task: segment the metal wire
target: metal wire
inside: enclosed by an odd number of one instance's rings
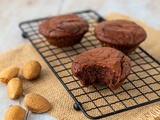
[[[45,61],[52,71],[57,77],[67,91],[73,99],[77,105],[86,116],[91,119],[97,119],[116,114],[122,112],[158,101],[160,100],[160,63],[140,47],[133,53],[132,52],[129,56],[132,61],[132,69],[130,75],[120,88],[114,91],[105,86],[92,86],[88,88],[81,86],[79,80],[74,77],[71,73],[71,64],[75,57],[75,56],[84,51],[98,47],[101,47],[99,42],[94,36],[93,30],[98,22],[105,20],[95,12],[90,10],[87,11],[77,12],[76,14],[85,19],[90,23],[90,29],[81,42],[81,43],[71,47],[63,48],[58,48],[49,44],[42,35],[39,34],[38,29],[39,24],[46,18],[28,21],[20,23],[20,28],[23,32],[23,36],[28,38],[35,48]]]

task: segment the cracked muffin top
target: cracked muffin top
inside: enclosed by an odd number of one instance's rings
[[[110,86],[113,88],[117,88],[118,85],[129,75],[131,67],[131,62],[129,58],[124,54],[118,50],[108,47],[104,47],[100,48],[96,48],[88,51],[86,51],[78,55],[74,60],[72,64],[71,70],[74,76],[78,77],[82,84],[85,86],[93,85],[98,83],[99,82]]]
[[[98,24],[94,32],[95,32],[96,37],[101,41],[106,42],[113,44],[122,45],[131,45],[138,44],[145,40],[147,36],[147,35],[144,29],[140,26],[134,22],[126,20],[112,20],[110,21],[105,21]]]
[[[80,35],[87,32],[88,30],[88,26],[89,28],[88,22],[82,18],[74,14],[68,14],[64,15],[56,16],[49,18],[41,23],[39,27],[39,32],[46,37],[60,37],[60,38],[77,35]]]

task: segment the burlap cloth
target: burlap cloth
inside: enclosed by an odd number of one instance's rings
[[[51,111],[48,113],[54,116],[60,120],[83,120],[87,119],[83,114],[81,111],[75,111],[72,106],[74,102],[58,80],[54,75],[41,57],[29,42],[28,43],[21,45],[16,48],[3,53],[0,53],[0,71],[5,68],[11,65],[18,66],[21,68],[27,61],[32,60],[38,60],[41,64],[43,68],[40,76],[37,80],[29,82],[23,79],[19,73],[19,77],[23,80],[24,90],[23,95],[24,93],[24,95],[28,93],[33,92],[40,94],[45,97],[52,103],[53,107]],[[103,119],[110,120],[143,120],[148,119],[152,120],[153,119],[160,114],[159,103],[159,102],[152,104],[132,110],[115,115],[108,117],[107,117]],[[146,41],[142,44],[142,47],[155,57],[156,59],[160,60],[160,56],[159,51],[160,46],[159,42],[160,36],[160,31],[154,29],[139,21],[135,20],[137,23],[144,27],[147,32],[148,36]],[[127,16],[118,14],[117,13],[113,13],[111,14],[106,16],[107,20],[120,18],[125,19],[132,19]]]

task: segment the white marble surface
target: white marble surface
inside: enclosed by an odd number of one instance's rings
[[[18,24],[22,21],[49,16],[61,14],[89,9],[95,10],[96,11],[103,16],[111,12],[117,12],[129,15],[134,18],[139,19],[151,26],[155,28],[160,28],[160,10],[159,3],[160,5],[160,0],[106,0],[0,0],[0,43],[1,47],[0,48],[0,52],[4,51],[8,49],[13,48],[22,43],[24,43],[28,40],[26,40],[21,37],[21,32],[19,28],[18,29]],[[11,105],[17,104],[19,102],[16,100],[10,100],[7,95],[6,93],[6,89],[4,84],[0,83],[0,119],[3,119],[4,114],[7,109]],[[55,120],[55,118],[47,114],[30,114],[28,120]]]
[[[13,0],[0,0],[0,42],[1,48],[0,46],[0,51],[4,51],[10,48],[15,48],[18,44],[26,42],[25,41],[21,36],[21,32],[19,28],[18,29],[18,25],[21,21],[33,19],[42,17],[49,16],[66,13],[70,12],[83,10],[87,9],[91,9],[96,10],[99,14],[104,15],[111,12],[117,12],[130,15],[131,17],[139,19],[147,23],[147,24],[156,28],[160,28],[160,21],[159,23],[160,17],[160,8],[159,6],[160,0],[107,0]],[[59,12],[60,6],[61,3],[62,5],[61,9]]]

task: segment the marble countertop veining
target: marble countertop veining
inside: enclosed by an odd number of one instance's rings
[[[0,43],[1,47],[0,48],[0,52],[4,51],[8,49],[13,48],[22,43],[24,43],[28,40],[26,40],[21,37],[21,32],[18,26],[18,24],[22,21],[34,19],[44,17],[56,15],[61,14],[78,11],[90,9],[97,11],[99,14],[103,16],[107,14],[112,12],[116,12],[129,15],[130,16],[137,19],[141,20],[150,26],[151,26],[158,29],[160,28],[160,8],[159,6],[160,0],[117,0],[63,0],[11,0],[0,0]],[[10,105],[18,104],[16,100],[10,100],[7,95],[6,90],[6,88],[4,84],[0,84],[0,114],[1,118],[0,119],[3,119],[3,117],[6,111]],[[30,114],[28,120],[54,120],[57,118],[52,117],[46,113],[44,114]]]

